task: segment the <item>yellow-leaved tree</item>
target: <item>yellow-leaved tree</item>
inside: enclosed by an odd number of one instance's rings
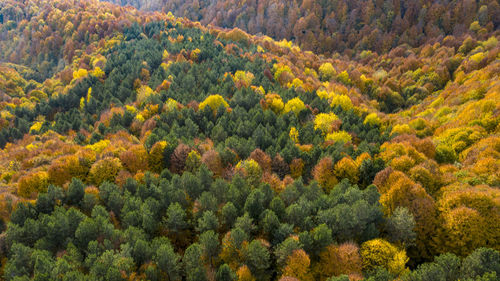
[[[82,68],[78,69],[79,70],[73,72],[73,79],[78,79],[86,77],[88,75],[88,71],[85,69]]]
[[[145,85],[142,85],[137,91],[137,102],[141,105],[151,96],[155,94],[155,93],[149,86]]]
[[[194,150],[192,150],[188,155],[186,159],[185,168],[186,170],[191,172],[194,173],[197,171],[201,164],[201,156],[198,151]]]
[[[105,76],[105,72],[99,67],[95,67],[93,71],[92,72],[93,75],[98,78],[103,78]]]
[[[303,110],[306,108],[304,102],[299,98],[297,97],[290,100],[285,104],[284,108],[284,112],[287,113],[291,111],[295,113],[297,115]]]
[[[347,111],[353,108],[353,105],[351,99],[346,95],[339,95],[335,94],[330,96],[331,100],[331,102],[330,104],[332,107],[339,106],[345,111]]]
[[[319,67],[319,71],[320,75],[322,81],[327,81],[334,77],[334,76],[336,73],[336,71],[331,63],[327,62],[328,63],[324,63]]]
[[[487,232],[488,226],[485,219],[481,216],[479,212],[471,208],[460,206],[448,212],[443,215],[444,220],[443,229],[443,243],[442,248],[446,251],[450,251],[458,255],[466,256],[477,248],[486,246],[487,242]]]
[[[274,93],[270,93],[265,95],[265,97],[263,105],[264,109],[271,109],[274,113],[278,114],[281,113],[284,108],[284,104],[281,97],[277,94]]]
[[[347,156],[347,157],[342,158],[341,160],[336,163],[334,168],[335,176],[340,180],[344,178],[348,178],[351,183],[357,183],[359,179],[359,168],[356,162],[351,158]]]
[[[339,73],[337,77],[338,81],[346,85],[350,85],[352,82],[347,71],[346,72],[345,70],[340,73]]]
[[[293,88],[298,89],[303,87],[304,83],[301,79],[297,78],[294,79],[290,82],[287,84],[288,89],[289,88]]]
[[[243,87],[247,88],[250,87],[254,78],[254,77],[253,73],[239,70],[235,72],[235,73],[232,77],[233,81],[238,89],[242,88]]]
[[[302,249],[298,249],[293,252],[287,259],[286,265],[282,271],[282,277],[294,277],[302,281],[310,281],[314,280],[310,268],[310,259],[306,252]]]
[[[27,198],[39,192],[43,192],[47,189],[49,182],[49,177],[47,172],[43,171],[33,172],[26,175],[20,178],[18,182],[18,187],[17,192],[19,196]]]
[[[326,135],[325,140],[326,141],[330,141],[334,143],[339,142],[345,143],[349,143],[352,139],[351,135],[348,133],[344,131],[340,131],[336,132],[333,132]]]
[[[323,134],[326,134],[334,130],[334,122],[340,119],[333,113],[332,112],[328,113],[323,113],[317,114],[314,120],[314,128],[317,130],[321,130]]]
[[[291,127],[289,133],[290,139],[296,143],[299,143],[299,133],[297,129],[295,128],[297,127]]]
[[[338,182],[337,178],[335,177],[334,170],[333,160],[329,157],[325,157],[319,161],[316,165],[313,170],[313,174],[314,178],[324,190],[328,193]]]
[[[380,119],[376,113],[369,113],[365,118],[363,124],[368,124],[374,126],[375,126],[380,124]]]
[[[41,122],[36,122],[30,127],[29,132],[32,133],[37,133],[41,128],[43,123]]]
[[[48,169],[48,172],[50,183],[60,186],[68,182],[74,177],[78,178],[83,179],[85,178],[90,168],[91,161],[85,161],[81,156],[79,157],[76,155],[67,155],[59,158],[53,161],[52,162]]]
[[[164,160],[164,151],[168,144],[166,141],[162,141],[155,143],[152,147],[149,153],[148,158],[149,167],[153,172],[160,173],[163,169],[165,165]]]
[[[135,145],[120,153],[119,157],[121,161],[127,170],[134,174],[141,170],[144,171],[148,170],[148,154],[145,148],[141,145]]]
[[[274,78],[282,85],[286,85],[294,79],[295,77],[292,72],[289,66],[281,64],[274,64],[273,68],[274,72]]]
[[[175,100],[171,98],[170,98],[164,103],[163,110],[169,112],[176,110],[178,107],[178,102]]]
[[[247,265],[241,265],[243,266],[239,267],[236,273],[238,278],[238,281],[256,281],[256,279],[252,274],[250,270]]]
[[[242,173],[251,185],[256,186],[257,186],[260,181],[262,177],[262,169],[258,163],[253,159],[247,159],[249,160],[240,161],[236,166],[236,171],[238,171]]]
[[[112,157],[108,157],[95,162],[92,166],[89,173],[89,181],[97,186],[103,183],[104,181],[113,182],[118,174],[122,167],[121,161],[117,158]]]
[[[215,95],[211,95],[207,97],[204,101],[199,104],[199,110],[203,110],[204,108],[208,106],[214,112],[216,112],[220,106],[224,106],[225,108],[229,107],[229,105],[224,99],[221,95],[217,94]]]
[[[452,252],[461,256],[466,256],[473,252],[476,248],[483,247],[487,247],[500,250],[500,217],[500,213],[492,210],[498,210],[500,207],[500,190],[497,188],[481,185],[472,186],[467,184],[460,183],[456,183],[441,189],[442,193],[438,206],[443,224],[441,225],[440,250],[444,252]]]
[[[391,273],[397,276],[401,275],[403,273],[407,270],[406,266],[405,266],[408,260],[405,250],[399,249],[394,245],[383,239],[379,238],[371,240],[364,242],[361,246],[360,253],[362,258],[363,268],[367,271],[372,270],[380,266],[385,268]]]

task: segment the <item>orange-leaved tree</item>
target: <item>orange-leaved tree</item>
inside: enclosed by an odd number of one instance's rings
[[[282,271],[282,277],[294,277],[300,280],[305,281],[310,281],[314,280],[310,267],[311,262],[309,257],[307,253],[302,249],[298,249],[293,252],[287,259],[286,265]]]
[[[314,272],[317,280],[325,281],[332,276],[338,276],[343,274],[350,275],[362,275],[362,260],[359,252],[359,248],[356,244],[347,242],[340,245],[335,245],[333,244],[326,247],[319,255],[319,260],[314,267]]]
[[[313,174],[314,178],[325,191],[329,192],[338,182],[334,172],[333,160],[329,157],[325,157],[319,161],[316,165],[313,170]]]

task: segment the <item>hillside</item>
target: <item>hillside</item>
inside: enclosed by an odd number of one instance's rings
[[[421,0],[423,1],[405,0],[386,1],[382,0],[344,0],[324,1],[300,0],[290,1],[268,0],[248,0],[244,1],[226,0],[210,1],[188,0],[108,0],[120,5],[130,5],[144,10],[172,12],[175,16],[183,17],[206,24],[230,28],[238,27],[252,34],[262,33],[278,40],[284,39],[292,40],[303,49],[328,54],[340,53],[357,58],[363,49],[383,54],[400,45],[407,44],[412,47],[417,47],[438,42],[449,34],[459,38],[477,33],[483,35],[497,30],[500,25],[500,6],[497,0],[476,1],[466,0],[453,1],[447,0],[443,1]]]
[[[2,275],[5,280],[439,280],[496,280],[500,273],[500,44],[493,16],[485,27],[411,44],[399,44],[374,52],[354,48],[353,59],[337,54],[331,56],[305,51],[288,41],[248,34],[240,29],[222,29],[159,12],[145,12],[104,2],[64,0],[1,1],[0,6],[0,199]]]

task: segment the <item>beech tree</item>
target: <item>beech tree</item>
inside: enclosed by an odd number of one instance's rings
[[[361,245],[360,253],[363,261],[363,267],[365,270],[369,270],[373,269],[378,266],[384,267],[388,270],[393,274],[400,275],[406,270],[405,266],[408,260],[405,250],[399,250],[397,247],[382,239],[375,239],[366,242]]]
[[[333,160],[329,157],[321,159],[318,163],[314,168],[313,172],[314,178],[326,192],[330,191],[338,182],[338,181],[334,173]]]
[[[294,251],[291,256],[288,257],[287,263],[285,267],[282,271],[282,277],[294,277],[300,280],[308,281],[309,280],[313,280],[313,277],[310,271],[310,261],[309,257],[305,251],[301,249]]]
[[[117,158],[110,157],[100,160],[96,161],[92,166],[89,172],[89,181],[96,185],[100,185],[102,183],[106,181],[110,182],[114,182],[115,179],[119,172],[122,168],[122,162]]]

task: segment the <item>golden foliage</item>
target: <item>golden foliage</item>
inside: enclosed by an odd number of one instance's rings
[[[250,270],[247,265],[243,265],[237,269],[237,275],[238,281],[256,281],[256,279],[252,274]]]
[[[217,37],[217,38],[221,38],[227,40],[231,40],[236,42],[240,42],[244,44],[248,44],[250,40],[250,39],[249,35],[242,30],[238,28],[235,28],[227,32],[220,32]]]
[[[285,185],[283,181],[274,173],[264,173],[262,178],[262,182],[269,184],[272,189],[277,193],[279,193],[283,191],[285,187]]]
[[[350,182],[354,184],[358,182],[359,178],[359,169],[357,164],[354,160],[349,157],[344,157],[339,161],[335,164],[334,171],[336,177],[340,180],[344,178],[348,178]]]
[[[318,97],[321,99],[327,99],[332,107],[339,106],[344,110],[347,111],[353,108],[353,105],[350,97],[347,95],[349,91],[346,87],[335,84],[331,84],[327,82],[323,83],[324,87],[329,88],[334,88],[334,90],[319,90],[316,92]]]
[[[224,106],[225,108],[229,107],[229,105],[224,99],[221,95],[215,94],[217,95],[211,95],[207,97],[204,101],[199,104],[199,109],[202,110],[206,107],[210,107],[213,112],[216,112],[220,106]]]
[[[201,55],[201,50],[197,48],[193,50],[190,53],[190,59],[194,61],[197,61],[199,57],[200,53]]]
[[[99,154],[100,153],[108,147],[110,143],[110,140],[102,140],[100,141],[95,143],[91,145],[87,145],[86,148],[88,148],[93,151]]]
[[[303,160],[300,158],[294,158],[290,164],[290,173],[292,178],[296,179],[302,176],[304,168],[305,165]]]
[[[370,113],[370,114],[366,116],[363,123],[365,124],[369,124],[373,126],[378,125],[379,125],[381,121],[377,114],[378,113]]]
[[[92,72],[93,75],[98,78],[104,78],[105,74],[103,70],[99,67],[95,67],[95,68]]]
[[[461,256],[466,256],[476,249],[487,245],[487,240],[486,230],[489,226],[487,225],[485,220],[479,213],[479,212],[473,209],[465,207],[458,207],[448,212],[443,215],[444,221],[442,225],[443,229],[443,234],[441,248],[444,252],[452,252]]]
[[[325,138],[325,141],[330,141],[334,143],[338,142],[345,143],[349,143],[352,139],[351,135],[348,132],[344,131],[340,131],[336,132],[328,133]]]
[[[321,77],[323,81],[327,81],[334,77],[336,73],[336,71],[332,64],[328,62],[327,63],[323,63],[318,69]]]
[[[160,173],[163,169],[165,165],[164,160],[164,151],[167,146],[168,145],[166,141],[162,141],[155,143],[152,147],[149,153],[148,158],[149,168],[153,171],[157,173]]]
[[[277,94],[269,93],[265,95],[265,98],[263,106],[265,110],[266,109],[268,108],[271,109],[274,113],[278,114],[281,113],[284,108],[284,104],[281,97]]]
[[[84,69],[81,68],[77,70],[73,72],[73,79],[78,79],[83,78],[87,76],[88,76],[88,71],[85,69]]]
[[[491,210],[500,210],[500,204],[498,200],[500,197],[500,191],[496,188],[489,187],[484,185],[480,186],[472,186],[465,184],[456,183],[443,188],[443,193],[438,203],[438,206],[444,221],[441,237],[441,251],[451,251],[464,256],[468,254],[478,247],[488,247],[500,249],[498,242],[500,238],[500,212]]]
[[[250,87],[254,78],[254,76],[251,72],[247,72],[239,70],[237,71],[236,71],[234,75],[231,75],[232,78],[237,88],[239,89],[243,87],[247,88]]]
[[[299,133],[297,129],[295,128],[297,127],[291,127],[289,132],[289,136],[291,140],[297,144],[299,143]]]
[[[231,236],[231,232],[227,232],[224,236],[221,243],[221,250],[219,255],[222,260],[229,265],[231,269],[239,271],[238,267],[242,258],[243,250],[245,249],[245,245],[240,245],[243,247],[238,248]],[[245,240],[244,244],[248,243]],[[246,270],[250,271],[248,268]]]
[[[394,126],[391,132],[391,135],[397,134],[399,135],[404,134],[408,134],[412,132],[412,131],[408,124],[398,124]]]
[[[40,130],[42,126],[42,122],[36,122],[30,127],[29,132],[31,133],[35,133],[39,131],[40,131]]]
[[[256,87],[258,86],[251,86],[251,89],[256,93],[260,95],[265,96],[266,93],[264,88],[262,86]]]
[[[287,113],[291,111],[295,113],[297,116],[302,110],[306,109],[305,105],[301,99],[297,97],[290,100],[285,104],[284,108],[284,112]]]
[[[148,169],[148,154],[145,148],[141,145],[135,145],[120,153],[119,157],[125,168],[133,174],[141,170],[146,172]]]
[[[413,165],[419,164],[423,162],[426,158],[424,154],[420,152],[413,146],[407,142],[394,142],[390,143],[386,143],[382,144],[380,148],[381,152],[380,153],[380,157],[387,163],[391,163],[392,160],[399,157],[406,156],[412,160],[408,160],[408,158],[404,158],[399,160],[400,162],[411,161]],[[421,144],[420,149],[424,151],[427,149],[422,145]],[[431,154],[433,152],[427,152]],[[406,168],[411,168],[410,166]],[[394,163],[397,164],[398,162]]]
[[[67,155],[59,158],[53,161],[49,167],[48,170],[49,181],[54,184],[58,186],[63,186],[67,182],[68,182],[74,177],[84,179],[89,171],[91,162],[76,155]]]
[[[194,171],[195,173],[201,164],[201,155],[196,150],[192,150],[187,156],[186,161],[186,170],[194,173]]]
[[[146,85],[142,85],[137,91],[137,102],[141,105],[151,96],[155,94],[156,94],[150,87]]]
[[[325,191],[325,192],[329,192],[338,182],[333,169],[333,160],[329,157],[325,157],[319,161],[316,165],[313,170],[313,174],[314,178]]]
[[[282,277],[294,277],[302,281],[310,281],[314,280],[312,274],[310,270],[310,259],[306,252],[302,249],[298,249],[293,252],[287,259],[286,265],[282,271]]]
[[[297,78],[294,78],[292,81],[287,84],[287,87],[290,88],[299,89],[303,89],[304,83],[301,79]]]
[[[241,172],[249,182],[251,184],[255,186],[257,186],[262,176],[262,169],[257,162],[253,159],[248,159],[243,161],[239,161],[235,168],[235,170]]]
[[[329,245],[319,254],[319,262],[315,266],[314,271],[318,279],[322,281],[326,280],[332,276],[338,276],[344,274],[348,275],[355,274],[362,274],[362,260],[359,251],[359,247],[353,243],[345,243],[340,245]]]
[[[381,266],[385,268],[391,273],[395,275],[400,275],[407,270],[405,266],[408,260],[405,251],[399,249],[395,246],[388,242],[382,239],[373,239],[362,244],[361,246],[360,253],[362,258],[363,266],[364,270],[370,270],[374,269],[378,266]]]
[[[319,130],[321,130],[323,134],[327,134],[334,130],[334,122],[338,120],[338,118],[334,113],[330,112],[328,113],[319,113],[319,114],[315,116],[314,123],[314,129]]]
[[[294,79],[295,77],[292,72],[289,66],[284,64],[274,64],[273,67],[275,80],[279,82],[282,85],[286,85]]]
[[[169,88],[171,84],[171,82],[167,80],[163,80],[163,81],[160,85],[159,84],[155,90],[155,92],[167,91]],[[171,100],[171,98],[168,99]]]
[[[108,157],[103,159],[99,160],[93,164],[90,170],[88,178],[91,183],[98,186],[104,182],[104,181],[113,182],[118,174],[118,173],[122,168],[122,164],[118,158]]]
[[[398,171],[394,172],[389,167],[389,172],[383,180],[378,174],[374,182],[381,192],[380,202],[383,206],[383,210],[386,215],[390,215],[395,211],[397,207],[404,207],[408,208],[415,218],[416,222],[416,227],[417,239],[416,244],[421,256],[432,256],[435,249],[435,242],[431,238],[436,236],[437,210],[434,200],[421,185],[415,183],[403,173]]]
[[[17,192],[19,196],[27,198],[32,197],[39,192],[43,192],[47,189],[49,182],[49,177],[47,172],[43,171],[33,172],[28,174],[24,176],[19,179],[18,184]]]
[[[390,166],[397,170],[404,172],[406,172],[412,168],[415,164],[415,162],[413,159],[406,155],[403,155],[392,159],[390,163]]]

